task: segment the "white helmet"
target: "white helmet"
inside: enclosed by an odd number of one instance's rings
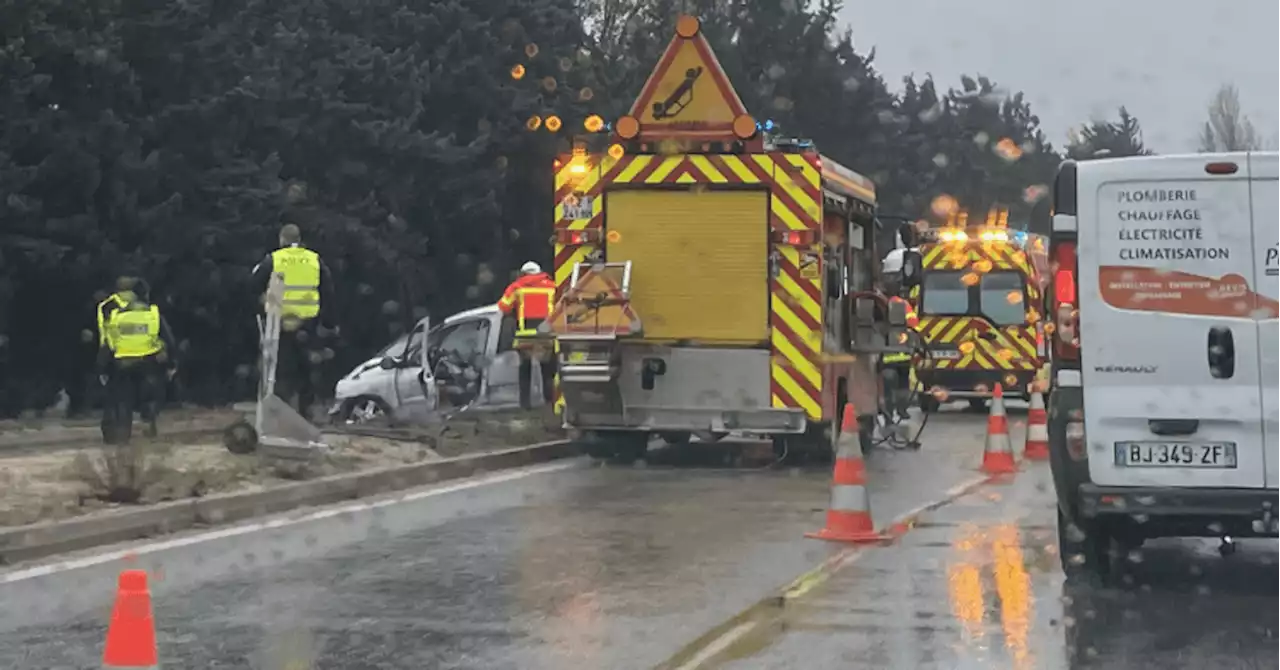
[[[528,261],[521,266],[520,271],[522,275],[530,275],[542,273],[542,270],[539,264],[533,261]]]

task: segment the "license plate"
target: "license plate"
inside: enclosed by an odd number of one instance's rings
[[[1116,442],[1115,447],[1115,461],[1118,467],[1162,467],[1224,469],[1233,469],[1237,467],[1237,448],[1235,443],[1225,442],[1198,443],[1162,442]]]
[[[931,350],[931,356],[935,359],[941,359],[954,360],[962,358],[961,352],[957,350]]]

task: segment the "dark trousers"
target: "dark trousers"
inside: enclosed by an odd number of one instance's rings
[[[531,399],[532,368],[534,363],[532,353],[527,349],[519,349],[520,360],[518,376],[519,382],[519,396],[521,407],[527,409],[532,406]],[[545,403],[550,404],[554,402],[554,385],[556,370],[556,363],[553,356],[547,354],[545,358],[539,363],[541,375],[542,393]]]
[[[309,411],[315,400],[315,391],[319,384],[320,366],[314,363],[312,359],[313,352],[318,354],[318,342],[313,328],[308,324],[291,331],[281,330],[276,373],[275,395],[292,405],[292,397],[296,392],[298,400],[297,409],[302,416],[309,419]]]
[[[102,420],[103,441],[108,444],[126,444],[131,440],[134,412],[138,412],[149,425],[147,431],[151,437],[155,435],[163,387],[163,372],[160,364],[152,357],[137,359],[118,359],[114,362],[107,381]]]
[[[906,417],[911,394],[910,381],[911,364],[907,363],[897,363],[885,364],[881,363],[881,372],[883,383],[885,403],[885,413],[890,416]]]

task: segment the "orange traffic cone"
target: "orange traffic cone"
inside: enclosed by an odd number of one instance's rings
[[[981,470],[989,474],[1009,474],[1017,471],[1008,433],[1007,419],[1003,402],[1003,388],[998,382],[994,388],[987,428],[986,440]]]
[[[1049,454],[1047,424],[1047,416],[1042,393],[1037,389],[1032,392],[1028,413],[1027,430],[1024,445],[1024,458],[1028,460],[1049,460]]]
[[[151,602],[146,572],[141,570],[126,570],[119,575],[117,593],[107,634],[103,657],[103,668],[158,668],[158,656]]]
[[[869,542],[878,542],[889,538],[877,532],[873,523],[866,486],[866,470],[861,451],[858,423],[854,406],[849,402],[843,409],[841,433],[837,442],[831,489],[831,498],[824,529],[815,533],[806,533],[806,537],[833,541],[858,543]]]

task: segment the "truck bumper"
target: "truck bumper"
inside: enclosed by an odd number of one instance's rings
[[[917,376],[926,391],[938,387],[944,389],[951,398],[990,398],[996,383],[1002,384],[1008,395],[1018,396],[1024,394],[1036,377],[1036,370],[975,370],[929,369],[917,369]],[[1016,385],[1009,385],[1008,378],[1011,374],[1016,379]]]

